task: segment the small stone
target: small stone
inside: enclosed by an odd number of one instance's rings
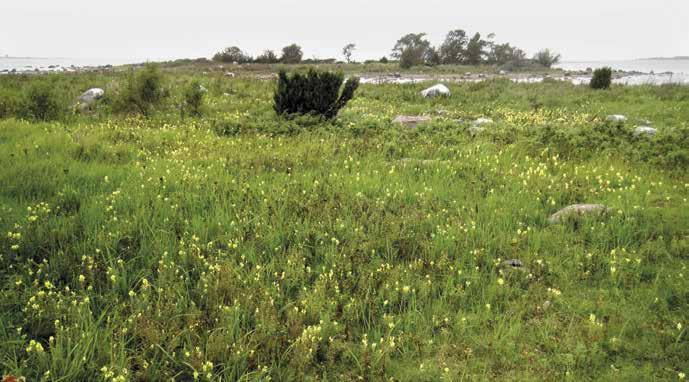
[[[410,128],[416,128],[419,123],[423,123],[430,122],[431,118],[427,116],[408,116],[398,115],[393,121],[393,123],[398,123]]]
[[[622,115],[618,115],[616,114],[614,115],[608,115],[606,118],[606,120],[610,122],[623,123],[627,121],[627,120],[626,116]]]
[[[657,133],[657,129],[647,126],[638,126],[634,131],[634,136],[638,136],[637,137],[642,135],[653,136]]]
[[[477,119],[473,122],[473,126],[481,126],[494,123],[494,121],[490,118],[488,118],[482,117]]]
[[[225,77],[234,78],[236,77],[235,73],[231,72],[225,72],[224,75]]]

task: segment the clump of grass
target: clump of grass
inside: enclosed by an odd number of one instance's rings
[[[163,77],[156,64],[146,64],[143,68],[129,73],[123,88],[121,89],[114,102],[114,110],[127,113],[138,113],[144,116],[149,116],[153,108],[161,104],[166,94],[163,88]]]

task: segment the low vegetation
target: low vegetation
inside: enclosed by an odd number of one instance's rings
[[[95,85],[107,91],[91,113],[66,113],[56,121],[44,122],[9,112],[0,124],[0,374],[50,381],[200,380],[205,381],[373,380],[416,381],[496,380],[680,380],[689,370],[689,273],[689,111],[687,86],[612,86],[604,92],[559,81],[523,85],[503,80],[448,85],[453,96],[425,100],[418,93],[430,84],[362,85],[334,119],[284,118],[275,111],[276,81],[225,77],[222,72],[168,72],[147,68],[128,74],[85,74],[56,76],[0,76],[0,105],[14,104],[28,87],[50,81],[58,99],[71,100]],[[605,215],[550,224],[548,216],[574,203],[598,203],[611,210]],[[179,116],[179,99],[204,86],[203,118]],[[412,129],[391,122],[398,115],[427,115],[432,119]],[[634,127],[647,119],[659,130],[655,136],[635,136]],[[118,112],[122,98],[146,113]],[[625,114],[627,123],[607,123],[608,114]],[[473,122],[482,116],[495,121],[477,130]],[[283,73],[280,82],[296,78]]]

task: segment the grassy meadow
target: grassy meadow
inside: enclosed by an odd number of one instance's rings
[[[615,381],[682,380],[689,366],[689,86],[613,87],[605,92],[555,81],[520,85],[505,80],[450,85],[450,99],[422,99],[418,92],[434,83],[407,85],[362,85],[336,120],[325,122],[312,118],[281,119],[271,108],[275,82],[243,76],[231,79],[219,72],[165,71],[165,102],[146,118],[114,112],[114,98],[125,79],[122,73],[1,77],[0,88],[6,111],[17,105],[10,100],[36,81],[48,81],[68,103],[89,87],[104,87],[107,96],[89,113],[68,112],[52,122],[23,120],[8,112],[0,120],[0,374],[26,377],[27,381],[335,381],[606,380]],[[613,209],[609,215],[549,225],[548,216],[573,203],[601,203]],[[183,87],[194,78],[208,90],[200,118],[183,115],[178,108]],[[432,121],[412,129],[391,122],[396,115],[430,115]],[[650,121],[659,131],[654,137],[634,136],[635,126]],[[477,134],[470,126],[480,116],[496,121]],[[624,114],[629,120],[621,125],[604,121],[608,114]],[[500,265],[507,259],[519,259],[524,266],[514,271]]]

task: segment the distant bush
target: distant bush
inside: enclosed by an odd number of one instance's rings
[[[291,114],[308,114],[320,116],[326,119],[333,119],[352,97],[359,84],[359,78],[351,78],[344,84],[344,89],[340,92],[343,81],[343,74],[311,69],[306,74],[295,73],[290,76],[284,70],[279,73],[278,85],[274,97],[274,109],[278,115]]]
[[[387,57],[385,56],[383,56],[379,61],[380,63],[387,64],[389,61]]]
[[[233,63],[235,62],[239,64],[249,63],[253,61],[252,57],[242,51],[239,47],[234,46],[232,47],[226,47],[223,51],[216,53],[213,57],[213,61],[228,63]]]
[[[34,81],[26,90],[20,106],[20,114],[24,117],[28,119],[46,121],[59,119],[64,114],[66,107],[50,82],[44,81]]]
[[[271,64],[278,63],[279,59],[275,53],[271,50],[265,50],[262,54],[256,57],[255,61],[256,63],[267,64]]]
[[[160,104],[164,97],[163,84],[163,77],[155,64],[146,64],[143,69],[129,74],[126,85],[121,91],[114,103],[114,110],[122,112],[130,112],[139,113],[145,116],[149,115],[152,108]]]
[[[593,76],[590,82],[590,87],[593,89],[607,89],[611,86],[612,72],[611,68],[607,67],[597,69],[593,72]]]
[[[205,95],[207,91],[198,81],[192,81],[187,87],[184,91],[183,95],[182,110],[181,110],[183,115],[196,116],[200,116],[202,113],[202,108]]]

